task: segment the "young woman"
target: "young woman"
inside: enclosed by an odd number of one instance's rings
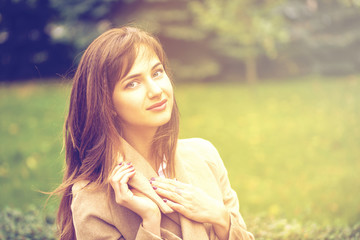
[[[207,141],[200,139],[178,140],[178,110],[175,100],[164,51],[158,41],[148,33],[132,27],[124,27],[107,31],[92,42],[83,55],[76,72],[71,93],[69,110],[64,129],[65,134],[66,166],[63,182],[56,191],[62,194],[57,220],[61,239],[121,239],[132,240],[155,239],[184,240],[227,239],[254,239],[253,235],[246,230],[245,224],[239,212],[237,196],[230,186],[225,167],[216,149]]]

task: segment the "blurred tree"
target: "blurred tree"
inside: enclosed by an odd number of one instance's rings
[[[287,54],[289,58],[294,60],[303,72],[331,75],[335,75],[352,74],[358,72],[360,68],[360,30],[358,24],[360,21],[360,2],[353,0],[294,0],[289,2],[283,7],[284,14],[291,26],[290,30],[291,40]]]
[[[184,81],[200,81],[209,80],[218,75],[221,70],[220,64],[216,59],[216,57],[207,44],[208,36],[205,31],[193,24],[193,16],[188,7],[189,0],[144,0],[142,1],[136,1],[129,10],[125,20],[119,18],[118,23],[130,22],[131,25],[135,25],[154,33],[161,41],[170,59],[170,63],[177,80]]]
[[[178,80],[222,80],[235,72],[237,77],[244,72],[249,82],[254,82],[259,76],[280,71],[288,75],[290,66],[294,73],[308,72],[327,73],[347,73],[358,72],[360,59],[358,51],[360,42],[360,31],[356,24],[359,20],[359,0],[171,0],[57,0],[0,0],[0,80],[6,80],[63,74],[68,70],[75,56],[82,50],[97,36],[109,28],[125,24],[136,25],[155,33],[159,37],[171,59],[171,63]]]
[[[343,5],[350,7],[360,7],[360,1],[358,0],[338,0],[336,1]],[[313,1],[315,0],[311,0]]]
[[[279,45],[286,43],[288,40],[287,30],[283,21],[280,5],[284,1],[274,0],[256,0],[229,0],[225,1],[221,0],[206,0],[202,1],[189,1],[189,8],[194,15],[198,26],[213,36],[211,44],[214,48],[227,55],[244,61],[246,68],[246,78],[248,82],[257,82],[257,58],[263,54],[271,58],[276,58]]]
[[[64,75],[69,69],[73,61],[75,53],[80,49],[84,49],[89,42],[99,34],[111,27],[111,17],[113,12],[120,13],[123,6],[132,1],[128,0],[119,1],[115,0],[89,0],[85,1],[75,0],[0,0],[0,81],[12,81],[18,79],[25,79],[54,76],[58,74]]]
[[[136,23],[145,28],[156,33],[165,44],[170,55],[176,75],[182,78],[196,79],[223,78],[230,72],[224,72],[223,69],[241,69],[245,67],[244,71],[249,82],[256,80],[258,74],[269,76],[280,76],[285,77],[290,74],[313,73],[327,74],[334,73],[342,74],[355,72],[359,69],[359,42],[360,30],[357,26],[359,15],[358,7],[360,4],[358,0],[258,0],[254,1],[246,0],[231,0],[226,1],[214,0],[191,1],[187,0],[143,0],[137,7],[129,11],[129,19],[136,19]]]
[[[241,62],[245,63],[246,78],[248,82],[256,82],[258,77],[257,70],[257,60],[259,56],[266,56],[273,59],[277,57],[278,49],[281,44],[286,43],[288,39],[287,30],[282,16],[281,7],[282,0],[255,1],[251,0],[205,0],[201,1],[179,0],[146,0],[144,4],[134,11],[133,18],[138,20],[137,23],[155,32],[167,42],[173,42],[169,52],[177,53],[179,57],[187,55],[183,52],[188,52],[189,57],[184,57],[182,61],[171,61],[176,63],[175,70],[181,69],[185,71],[177,71],[184,76],[187,71],[190,78],[207,78],[219,74],[222,68],[230,62],[225,58],[232,58],[232,62],[236,62],[241,69]],[[221,63],[213,59],[218,58],[225,57]]]
[[[61,42],[71,44],[78,49],[82,50],[95,38],[100,34],[112,27],[114,27],[114,16],[123,16],[126,11],[129,4],[136,0],[89,0],[85,1],[79,0],[50,0],[52,8],[59,12],[59,18],[51,23],[49,27],[52,36],[57,42]]]
[[[46,26],[56,13],[49,5],[49,0],[35,0],[31,1],[21,0],[1,0],[0,5],[0,80],[5,81],[10,81],[21,78],[32,78],[53,75],[54,73],[64,71],[64,66],[71,61],[71,47],[63,44],[53,44],[49,35],[46,31]]]

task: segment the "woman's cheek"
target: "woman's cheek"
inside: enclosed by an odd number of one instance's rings
[[[163,82],[163,86],[162,88],[163,90],[170,99],[173,99],[173,88],[169,78],[166,76]]]

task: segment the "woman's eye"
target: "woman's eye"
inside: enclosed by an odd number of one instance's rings
[[[154,72],[153,77],[156,78],[162,75],[163,71],[162,69],[160,70],[158,70]]]
[[[140,83],[133,81],[131,82],[125,85],[127,86],[124,88],[134,88]]]

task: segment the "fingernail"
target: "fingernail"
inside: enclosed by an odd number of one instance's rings
[[[155,181],[155,178],[153,177],[149,180],[154,181]]]
[[[123,163],[122,162],[118,164],[120,167]]]
[[[131,162],[128,162],[127,165],[131,165]]]
[[[167,200],[167,199],[163,199],[163,200],[166,204]]]
[[[152,183],[151,179],[150,181],[149,181],[151,185]]]
[[[155,186],[153,186],[153,189],[156,190],[158,188]]]

